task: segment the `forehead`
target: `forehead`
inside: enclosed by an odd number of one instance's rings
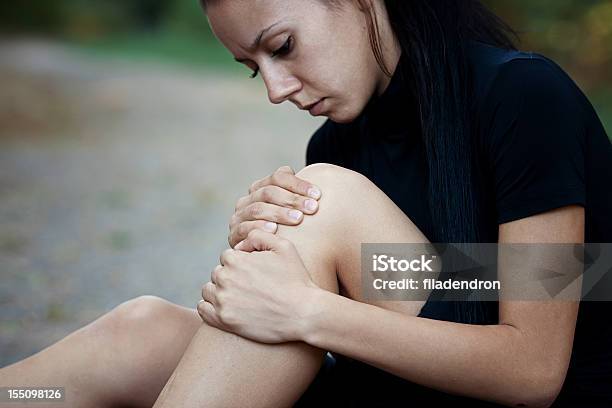
[[[218,0],[213,2],[208,6],[207,11],[208,19],[215,34],[221,39],[230,38],[250,38],[261,30],[278,21],[279,20],[294,16],[299,3],[309,3],[309,1],[281,0]]]
[[[242,49],[253,41],[260,31],[278,22],[290,22],[303,21],[303,17],[313,13],[313,7],[322,7],[317,1],[307,0],[217,0],[210,3],[207,8],[207,14],[210,25],[214,33],[224,45],[231,49],[238,47]]]

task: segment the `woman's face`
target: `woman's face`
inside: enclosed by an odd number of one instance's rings
[[[351,1],[344,1],[335,9],[317,0],[217,0],[208,6],[208,16],[213,32],[238,61],[246,65],[263,78],[271,102],[277,104],[289,100],[301,109],[309,110],[312,115],[324,115],[337,122],[350,122],[358,116],[374,93],[381,93],[390,80],[382,71],[376,61],[371,48],[364,13]]]

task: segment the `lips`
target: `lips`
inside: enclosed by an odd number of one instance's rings
[[[319,102],[322,100],[317,100],[319,101],[316,101],[310,104],[306,105],[305,105],[299,109],[305,110],[309,110]]]
[[[323,102],[326,98],[323,98],[318,101],[314,103],[304,107],[304,110],[308,110],[309,111],[311,115],[316,116],[321,114],[323,110]]]

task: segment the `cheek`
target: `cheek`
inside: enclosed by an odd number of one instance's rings
[[[363,108],[361,105],[356,103],[357,102],[353,100],[341,106],[339,106],[337,110],[332,110],[329,117],[336,122],[341,123],[346,123],[354,121],[359,115],[362,112]]]
[[[362,113],[372,96],[374,87],[372,86],[372,82],[368,77],[358,80],[352,81],[346,85],[342,93],[342,96],[335,113],[337,114],[339,121],[340,119],[344,122],[353,120]]]
[[[313,97],[329,97],[331,105],[328,117],[337,122],[345,123],[354,120],[363,110],[373,94],[376,87],[376,75],[369,60],[369,55],[362,55],[366,52],[354,44],[348,44],[343,48],[329,47],[321,49],[321,47],[304,47],[300,57],[300,64],[296,64],[295,69],[299,70],[308,96]]]

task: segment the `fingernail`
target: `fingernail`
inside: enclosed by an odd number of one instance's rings
[[[305,208],[310,211],[314,211],[317,209],[318,203],[318,202],[312,199],[307,199],[304,203]]]
[[[244,243],[244,241],[240,241],[239,243],[235,245],[234,249],[239,250],[243,247]]]
[[[316,200],[320,198],[321,197],[321,193],[319,189],[315,187],[312,187],[308,189],[307,195],[312,198]]]
[[[275,232],[277,228],[277,224],[273,222],[266,222],[264,226],[264,230],[270,232]]]
[[[298,220],[301,218],[302,214],[303,213],[297,210],[289,210],[288,213],[290,218],[295,219],[293,220]]]

